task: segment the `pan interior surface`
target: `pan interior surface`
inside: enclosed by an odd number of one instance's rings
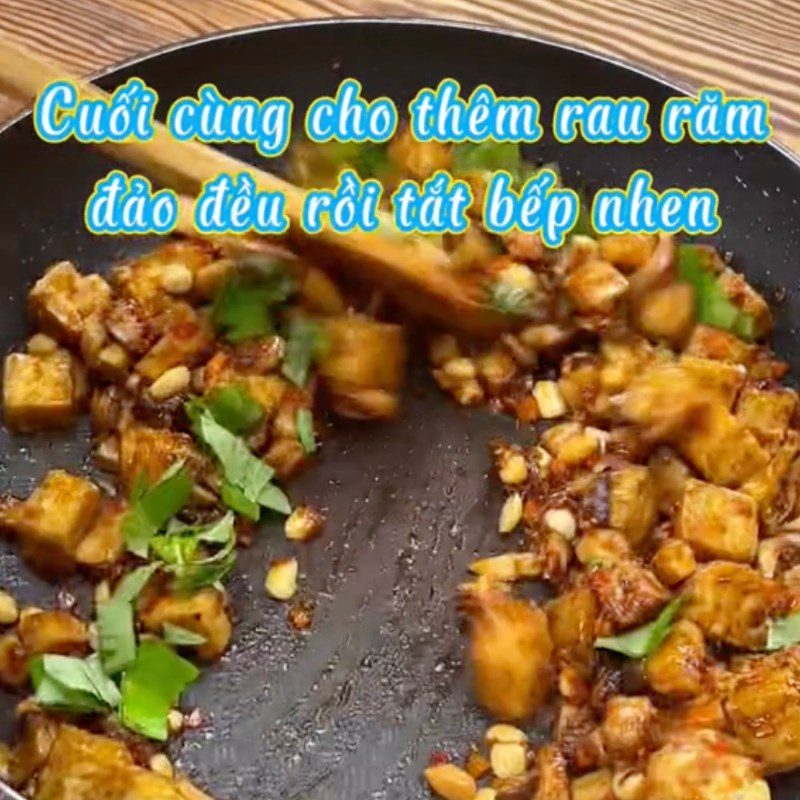
[[[316,605],[313,627],[305,636],[290,630],[283,607],[265,598],[262,579],[269,560],[286,552],[280,524],[268,525],[242,557],[229,589],[239,623],[232,651],[194,688],[188,703],[205,711],[210,725],[183,738],[175,754],[181,765],[216,797],[244,800],[397,800],[428,796],[419,776],[434,749],[462,753],[487,724],[470,701],[454,602],[455,591],[474,555],[501,551],[495,528],[502,493],[489,479],[488,440],[501,435],[529,442],[531,433],[516,431],[512,420],[483,411],[466,412],[453,406],[416,367],[400,421],[386,426],[334,424],[316,467],[290,486],[291,498],[327,510],[325,536],[301,551],[302,589]],[[136,74],[160,92],[161,107],[211,81],[226,95],[287,96],[294,100],[296,123],[315,96],[332,93],[343,77],[358,77],[367,96],[390,95],[401,108],[422,88],[454,76],[466,91],[483,82],[502,94],[538,97],[546,124],[557,99],[566,95],[644,96],[651,103],[651,123],[674,88],[638,72],[580,52],[520,37],[464,27],[408,22],[345,21],[283,26],[233,33],[165,51],[109,74],[100,82],[109,88]],[[776,353],[800,368],[800,341],[791,320],[800,318],[796,271],[799,236],[800,166],[773,147],[668,145],[655,138],[641,146],[561,145],[548,137],[525,152],[532,161],[560,163],[567,185],[623,185],[637,167],[652,171],[657,188],[703,186],[718,191],[724,227],[718,243],[735,254],[735,263],[767,297],[785,296],[776,312]],[[25,300],[29,285],[49,262],[71,258],[85,270],[105,270],[115,259],[147,249],[152,241],[93,237],[83,229],[83,205],[95,182],[115,165],[78,145],[47,146],[37,140],[26,117],[0,135],[0,248],[1,344],[5,352],[26,335]],[[83,427],[60,436],[11,437],[3,428],[0,490],[24,495],[49,467],[85,468],[89,432]],[[56,590],[29,573],[6,542],[0,550],[0,582],[27,604],[52,604]],[[773,781],[775,800],[798,797],[800,776]],[[251,148],[233,147],[234,154],[254,160]],[[13,704],[5,698],[6,727]]]

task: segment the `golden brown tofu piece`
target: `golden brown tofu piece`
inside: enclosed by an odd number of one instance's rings
[[[608,768],[602,768],[573,779],[570,786],[571,800],[615,800],[612,788],[612,773]]]
[[[631,465],[612,472],[610,478],[610,525],[624,534],[634,548],[641,543],[650,532],[656,520],[658,509],[658,500],[652,475],[646,466]]]
[[[679,449],[686,459],[710,482],[737,488],[768,464],[769,456],[750,431],[743,427],[725,407],[718,403],[709,403],[700,409],[692,416],[691,423],[681,435],[678,444]]]
[[[96,520],[76,548],[76,559],[79,564],[92,567],[104,567],[112,565],[123,556],[125,549],[124,536],[122,530],[122,522],[125,515],[126,507],[125,503],[117,499],[104,499]]]
[[[43,355],[12,353],[5,358],[3,381],[3,397],[5,421],[10,428],[24,432],[67,427],[73,423],[78,404],[77,390],[73,360],[69,353],[63,350],[58,350],[51,354]]]
[[[54,470],[49,472],[27,500],[11,503],[0,511],[0,524],[14,532],[19,538],[24,556],[45,569],[71,565],[74,561],[77,548],[97,515],[100,502],[100,490],[87,479],[72,475],[62,470]]]
[[[601,729],[601,734],[605,750],[613,761],[630,763],[636,761],[652,748],[656,731],[656,710],[649,698],[642,696],[625,696],[619,695],[610,698],[606,706]]]
[[[170,623],[202,635],[206,640],[204,644],[197,646],[197,656],[205,660],[214,660],[220,657],[228,647],[232,633],[232,625],[223,594],[212,588],[206,588],[188,596],[177,596],[168,595],[158,598],[140,611],[140,620],[147,630],[157,633],[161,633],[164,623]]]
[[[597,604],[593,593],[587,586],[578,586],[568,590],[551,601],[547,607],[550,632],[554,647],[558,650],[568,651],[573,648],[592,645],[595,638],[595,624],[597,612]]]
[[[404,329],[398,325],[383,323],[362,315],[346,315],[322,320],[329,344],[327,353],[319,361],[319,372],[330,394],[334,410],[342,416],[363,419],[391,419],[399,410],[399,392],[405,380],[406,362],[406,346]]]
[[[749,495],[690,478],[687,482],[676,520],[676,534],[691,544],[696,555],[702,560],[724,559],[749,563],[754,559],[758,542],[759,527],[757,503]]]
[[[612,234],[598,239],[599,251],[602,258],[627,272],[634,271],[646,265],[655,250],[657,240],[655,236],[644,234]]]
[[[727,266],[719,275],[718,280],[720,287],[734,305],[753,318],[754,322],[753,332],[756,337],[761,337],[768,333],[773,327],[772,315],[768,304],[764,298],[747,283],[743,276]]]
[[[580,312],[591,314],[610,314],[628,289],[628,280],[611,263],[597,259],[584,262],[573,269],[564,281],[564,286],[568,294]]]
[[[567,772],[566,760],[558,748],[553,745],[545,745],[538,749],[536,755],[536,766],[538,773],[538,785],[533,800],[570,800],[570,783]]]
[[[695,327],[684,351],[686,355],[715,360],[723,361],[748,366],[754,362],[756,348],[724,330],[706,325],[699,324]]]
[[[670,630],[666,637],[658,647],[646,660],[644,674],[647,681],[654,691],[667,696],[677,698],[695,697],[703,691],[707,669],[705,640],[701,629],[690,620],[679,620]]]
[[[136,766],[128,749],[121,741],[98,735],[67,725],[60,725],[43,763],[37,771],[32,800],[121,800],[187,800],[193,796],[185,793],[172,780],[154,771]]]
[[[46,610],[22,616],[18,626],[18,635],[27,655],[32,656],[48,653],[67,654],[80,654],[87,650],[89,645],[89,632],[86,623],[66,611]]]
[[[800,450],[800,433],[794,430],[789,430],[766,466],[755,473],[741,486],[741,491],[754,498],[759,507],[760,516],[766,524],[771,524],[775,515],[780,513],[780,503],[775,503],[782,490],[789,471],[796,465],[795,459]]]
[[[181,365],[193,367],[208,353],[213,342],[213,336],[209,327],[191,308],[187,306],[189,312],[184,319],[168,328],[136,365],[135,370],[147,380],[153,381],[169,369]]]
[[[707,390],[715,397],[728,409],[732,408],[746,377],[746,372],[742,366],[728,362],[692,356],[683,354],[679,360],[679,365],[695,378],[698,384],[703,390]]]
[[[798,397],[795,391],[786,387],[775,385],[766,387],[748,386],[742,393],[736,406],[736,416],[739,422],[751,431],[761,443],[768,446],[776,444],[782,440],[797,413],[798,405]]]
[[[639,329],[647,336],[656,341],[663,340],[675,347],[679,347],[687,338],[694,324],[695,311],[693,286],[682,283],[674,283],[667,286],[654,289],[643,296],[639,301],[635,319]]]
[[[628,336],[621,338],[603,338],[600,344],[600,354],[602,358],[602,366],[600,372],[600,384],[603,392],[610,395],[618,393],[627,387],[633,379],[647,369],[653,362],[655,355],[654,347],[645,338],[638,336]]]
[[[636,627],[652,620],[669,600],[670,596],[668,591],[650,570],[631,560],[627,560],[595,569],[589,575],[589,583],[596,596],[600,612],[600,618],[616,632]]]
[[[120,437],[120,470],[122,483],[128,491],[132,488],[137,478],[142,473],[151,484],[158,480],[169,466],[176,462],[184,460],[187,467],[196,478],[206,466],[206,461],[196,448],[192,439],[188,434],[136,425],[124,429]]]
[[[85,325],[90,318],[100,316],[109,308],[111,300],[111,288],[99,274],[83,275],[69,262],[64,261],[53,265],[35,284],[29,295],[29,307],[34,318],[45,331],[65,344],[76,345],[79,341]]]
[[[687,731],[674,737],[650,757],[647,765],[645,790],[642,796],[648,800],[761,800],[769,800],[770,792],[766,783],[761,777],[760,769],[754,761],[741,754],[741,749],[736,741],[714,730]]]
[[[672,538],[660,546],[652,559],[652,565],[658,578],[666,585],[672,587],[687,579],[695,572],[697,565],[693,550],[687,542]]]
[[[748,754],[762,762],[768,772],[779,772],[797,768],[800,764],[800,647],[796,646],[773,654],[748,658],[730,676],[725,694],[724,708],[732,730],[744,746]]]
[[[497,718],[507,720],[522,720],[534,716],[550,694],[552,673],[551,657],[553,646],[548,629],[547,617],[542,610],[525,600],[515,599],[501,591],[489,589],[472,592],[464,601],[470,620],[470,650],[475,692],[480,705]]]
[[[701,567],[687,584],[683,592],[684,602],[680,610],[681,616],[694,622],[701,628],[707,639],[745,649],[760,650],[766,643],[766,623],[779,601],[780,591],[776,583],[763,577],[759,572],[748,566],[729,562],[717,561]]]
[[[18,688],[24,685],[28,679],[28,655],[16,633],[6,633],[0,637],[0,683],[11,688]]]

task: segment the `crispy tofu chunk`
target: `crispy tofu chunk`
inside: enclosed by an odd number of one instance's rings
[[[773,507],[774,502],[780,493],[785,479],[795,464],[795,459],[800,450],[800,433],[794,430],[790,430],[786,434],[784,439],[766,466],[755,473],[741,486],[741,491],[754,498],[758,504],[761,517],[768,524],[772,522],[772,517],[781,510]]]
[[[18,688],[24,685],[28,679],[28,656],[18,636],[13,631],[0,636],[0,684],[12,688]]]
[[[728,362],[686,355],[682,355],[679,361],[679,365],[695,378],[698,384],[703,390],[707,390],[716,397],[728,410],[732,408],[746,377],[746,371],[742,366]]]
[[[627,291],[629,281],[611,263],[597,259],[584,262],[572,270],[565,280],[564,287],[580,312],[606,314],[611,313],[619,300]]]
[[[657,240],[655,236],[644,234],[614,234],[600,238],[598,243],[601,257],[624,271],[634,271],[646,265],[655,250]]]
[[[589,584],[597,599],[600,619],[609,626],[613,633],[636,627],[652,620],[669,600],[670,594],[650,570],[631,560],[626,560],[598,568],[589,573]]]
[[[639,329],[648,337],[657,341],[663,340],[675,347],[680,346],[687,338],[694,324],[695,312],[693,287],[683,283],[673,283],[666,286],[657,288],[647,293],[639,300],[636,319]]]
[[[54,470],[49,472],[27,500],[10,504],[0,512],[0,523],[14,532],[21,542],[23,555],[45,568],[50,568],[68,565],[74,562],[77,548],[97,515],[100,501],[100,490],[87,479],[72,475],[62,470]]]
[[[31,657],[37,655],[48,653],[69,654],[79,654],[87,650],[89,645],[89,633],[87,624],[66,611],[50,610],[27,615],[20,620],[18,628],[18,635],[27,655]]]
[[[78,563],[92,567],[106,567],[116,562],[124,555],[125,545],[122,530],[122,523],[126,510],[125,503],[116,499],[105,499],[101,505],[100,511],[95,521],[76,548],[76,559]]]
[[[220,657],[226,650],[232,634],[232,625],[223,594],[215,589],[207,588],[187,597],[167,595],[157,599],[140,612],[140,619],[146,629],[159,634],[165,623],[170,623],[202,635],[206,639],[205,643],[197,647],[197,653],[200,658],[207,660],[214,660]]]
[[[206,466],[206,461],[196,448],[190,435],[169,430],[152,428],[137,425],[126,428],[120,435],[120,472],[123,485],[129,491],[140,474],[144,475],[150,483],[155,483],[170,465],[184,459],[187,467],[196,478]]]
[[[708,639],[745,649],[758,650],[766,644],[766,623],[779,601],[780,591],[776,583],[766,579],[754,569],[745,565],[721,561],[716,561],[701,567],[686,585],[683,594],[684,601],[680,612],[683,617],[697,624]]]
[[[74,345],[79,342],[84,326],[89,318],[102,315],[111,304],[111,288],[101,276],[95,274],[83,276],[72,263],[64,261],[54,265],[36,282],[29,296],[29,307],[34,318],[45,331],[64,343]]]
[[[610,473],[610,525],[624,534],[634,548],[643,541],[653,527],[657,516],[658,504],[654,480],[648,468],[640,465],[630,465]]]
[[[65,350],[57,350],[52,354],[41,355],[11,353],[5,358],[3,381],[3,396],[5,420],[7,425],[14,430],[26,432],[70,426],[74,420],[79,400],[72,357]]]
[[[750,563],[755,556],[758,540],[758,509],[755,500],[749,495],[690,478],[686,485],[683,498],[676,519],[676,534],[690,543],[698,558],[712,560],[716,558]]]
[[[710,482],[737,488],[768,464],[769,457],[753,435],[720,403],[709,403],[692,415],[690,424],[681,434],[678,444],[679,449],[686,459]]]
[[[645,677],[650,686],[660,694],[677,698],[695,697],[703,692],[705,675],[707,670],[705,641],[701,629],[689,620],[679,620],[671,629],[664,640],[647,659],[645,665]]]
[[[742,393],[736,407],[736,416],[740,423],[750,430],[763,445],[770,446],[781,441],[797,412],[798,406],[798,395],[794,390],[782,386],[774,385],[765,387],[748,386]]]
[[[684,351],[686,355],[709,359],[722,361],[749,366],[755,359],[756,349],[731,333],[714,327],[699,324],[695,327]]]
[[[554,647],[558,650],[568,651],[575,647],[592,646],[595,638],[595,623],[597,611],[597,605],[593,592],[587,586],[576,586],[557,597],[548,604],[547,611],[550,632]]]
[[[754,321],[754,335],[761,338],[772,329],[773,325],[772,315],[769,306],[763,297],[748,284],[743,276],[727,266],[720,274],[718,279],[719,285],[733,304],[752,317]]]
[[[731,727],[749,755],[762,761],[768,772],[779,772],[797,768],[800,764],[800,647],[795,646],[777,653],[749,658],[735,670],[728,683],[724,701],[724,708]]]
[[[135,366],[135,370],[147,380],[153,381],[169,369],[180,365],[195,366],[210,349],[213,342],[213,337],[208,325],[202,322],[193,310],[186,320],[169,327]]]

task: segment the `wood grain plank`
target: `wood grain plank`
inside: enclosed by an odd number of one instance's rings
[[[362,15],[410,17],[424,15],[508,27],[584,47],[646,66],[688,86],[718,85],[735,94],[766,95],[771,101],[776,132],[783,141],[800,150],[800,3],[781,0],[647,0],[430,0],[423,7],[415,0],[2,0],[0,7],[0,31],[58,59],[71,68],[85,74],[157,46],[223,29],[289,19]],[[0,101],[0,119],[14,112],[17,107],[4,100]]]

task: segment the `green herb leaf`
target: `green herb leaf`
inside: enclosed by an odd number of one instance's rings
[[[613,637],[602,637],[595,640],[595,648],[609,650],[621,653],[631,658],[643,658],[655,651],[665,638],[670,628],[680,606],[680,597],[668,604],[657,618],[652,622],[622,635]]]
[[[117,601],[132,603],[139,595],[150,579],[158,570],[161,565],[157,561],[137,568],[126,574],[118,584],[114,592],[112,600]]]
[[[162,634],[164,641],[171,645],[180,646],[198,646],[203,644],[207,641],[205,637],[195,632],[169,622],[165,622],[162,628]]]
[[[207,410],[196,403],[187,405],[187,411],[192,419],[195,433],[212,451],[221,465],[225,479],[230,485],[239,489],[248,501],[287,514],[292,510],[285,494],[271,483],[275,472],[252,453],[246,443],[217,422]]]
[[[328,347],[328,343],[321,325],[315,321],[301,316],[296,316],[290,322],[286,338],[287,342],[286,351],[282,367],[282,374],[296,385],[301,387],[305,385],[312,363],[324,355]]]
[[[276,260],[259,258],[257,253],[242,259],[234,275],[227,281],[216,295],[212,310],[212,321],[227,339],[234,343],[270,334],[274,331],[272,309],[285,302],[295,289],[294,283],[284,263]],[[253,266],[254,258],[258,262]]]
[[[593,238],[597,238],[598,234],[592,223],[591,211],[592,207],[592,198],[586,190],[577,191],[579,205],[577,220],[571,231],[571,235],[587,236]]]
[[[117,599],[111,599],[106,602],[100,604],[97,609],[97,623],[100,661],[106,674],[113,675],[122,671],[136,657],[136,640],[133,609],[131,602]]]
[[[259,521],[260,515],[260,507],[258,503],[248,499],[240,489],[223,479],[221,486],[221,497],[226,506],[230,509],[255,522]]]
[[[693,286],[695,298],[695,316],[697,322],[728,331],[747,341],[752,341],[755,333],[755,320],[753,316],[743,311],[731,301],[722,288],[714,268],[714,253],[709,249],[698,245],[684,244],[677,247],[676,256],[679,279]]]
[[[168,735],[167,714],[176,705],[184,689],[198,677],[199,672],[194,665],[177,655],[172,648],[159,641],[146,640],[141,643],[136,658],[123,675],[120,716],[124,725],[151,739],[165,741]]]
[[[264,415],[261,407],[242,385],[230,385],[214,389],[204,400],[205,405],[217,421],[233,433],[242,434],[249,432],[261,422]]]
[[[42,706],[77,713],[92,713],[115,708],[119,705],[120,695],[116,685],[103,672],[97,654],[85,659],[53,654],[35,656],[30,665],[30,675],[35,691],[34,699]]]
[[[767,643],[765,649],[769,651],[780,650],[793,645],[800,643],[800,611],[784,617],[769,620],[767,626]]]
[[[506,170],[516,178],[520,176],[524,164],[519,144],[511,142],[484,141],[479,143],[467,142],[456,144],[453,151],[453,170],[455,174],[468,174],[478,172],[492,172],[500,170]]]
[[[304,408],[299,408],[296,413],[296,418],[295,422],[298,438],[304,450],[307,454],[311,454],[315,452],[316,448],[316,444],[314,431],[313,416],[311,410]]]
[[[126,513],[122,523],[122,528],[127,547],[129,551],[143,558],[147,557],[150,539],[166,524],[168,520],[184,507],[191,494],[193,483],[190,475],[182,460],[168,468],[155,486],[145,491],[132,503],[131,507]]]
[[[491,284],[488,288],[489,297],[488,304],[499,311],[506,314],[523,317],[529,317],[533,312],[533,302],[529,293],[523,289],[510,286],[498,281]]]

